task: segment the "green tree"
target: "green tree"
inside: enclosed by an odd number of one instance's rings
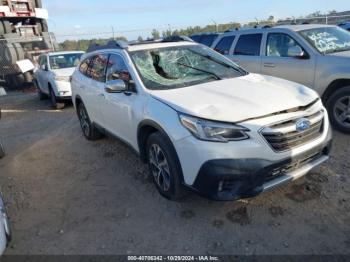
[[[154,29],[153,28],[151,35],[152,33],[152,38],[155,39],[160,39],[160,34],[158,30]]]

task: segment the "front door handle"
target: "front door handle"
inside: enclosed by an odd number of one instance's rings
[[[97,96],[100,97],[105,98],[105,94],[102,93]]]
[[[264,63],[264,67],[270,68],[274,68],[277,66],[273,63]]]

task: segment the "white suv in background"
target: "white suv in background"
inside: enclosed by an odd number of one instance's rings
[[[321,97],[328,110],[333,126],[340,131],[350,134],[350,33],[336,26],[316,25],[286,25],[282,26],[236,30],[219,35],[211,47],[215,50],[237,63],[249,72],[278,77],[299,83],[315,90]]]
[[[73,100],[85,138],[90,140],[99,139],[103,133],[109,133],[130,145],[148,165],[159,193],[171,200],[181,196],[184,188],[189,188],[208,198],[218,200],[235,200],[254,196],[287,182],[301,177],[327,160],[331,143],[331,133],[327,112],[316,92],[299,84],[276,78],[248,73],[228,59],[207,47],[188,41],[180,37],[130,45],[119,42],[111,42],[105,46],[92,46],[73,75],[72,80]]]
[[[71,101],[71,88],[70,79],[75,69],[80,63],[80,59],[84,52],[80,51],[72,51],[68,52],[53,52],[39,56],[39,66],[35,72],[35,78],[34,82],[37,88],[40,101],[50,96],[52,105],[55,109],[63,109],[66,103]]]

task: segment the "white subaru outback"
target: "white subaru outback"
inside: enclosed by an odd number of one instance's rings
[[[207,47],[194,43],[183,37],[173,37],[169,39],[152,42],[128,44],[120,42],[111,42],[104,46],[92,46],[82,60],[81,64],[72,77],[72,90],[73,100],[85,138],[92,140],[99,139],[103,133],[108,133],[119,138],[131,146],[149,166],[151,175],[159,192],[168,199],[178,199],[187,187],[203,196],[216,200],[233,200],[252,197],[290,181],[298,179],[328,159],[331,145],[331,132],[327,112],[316,92],[299,84],[272,77],[248,73],[228,59]]]

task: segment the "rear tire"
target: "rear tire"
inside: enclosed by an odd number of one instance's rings
[[[338,89],[326,102],[326,107],[328,111],[330,120],[334,128],[341,132],[348,134],[350,134],[350,86],[349,86]]]
[[[36,20],[37,25],[39,34],[42,34],[44,32],[48,32],[48,25],[47,21],[42,19],[37,19],[39,20]]]
[[[25,57],[24,51],[22,47],[19,43],[14,43],[13,45],[17,55],[17,60],[23,60]]]
[[[6,34],[5,33],[5,28],[3,22],[4,21],[0,21],[0,35]]]
[[[34,0],[35,7],[38,8],[42,8],[42,1],[40,0]]]
[[[81,101],[78,105],[77,110],[78,116],[83,133],[83,134],[87,140],[92,141],[94,141],[100,139],[102,136],[101,132],[92,124],[89,117],[86,109],[83,103]]]
[[[2,21],[5,34],[7,34],[12,33],[12,29],[11,25],[9,21]]]
[[[50,95],[52,107],[57,110],[59,110],[64,109],[65,105],[65,103],[62,103],[58,102],[55,94],[52,88],[50,88]]]
[[[0,50],[3,62],[7,65],[15,64],[18,59],[17,58],[17,53],[14,45],[12,44],[1,44],[0,42]]]
[[[182,183],[182,171],[180,163],[176,152],[171,142],[168,137],[160,132],[157,132],[150,135],[147,142],[147,157],[150,173],[152,177],[158,191],[161,195],[170,200],[178,200],[184,197],[185,193]]]
[[[20,74],[16,75],[9,75],[5,76],[6,85],[10,88],[13,89],[22,89],[24,87],[25,79],[23,74]]]

